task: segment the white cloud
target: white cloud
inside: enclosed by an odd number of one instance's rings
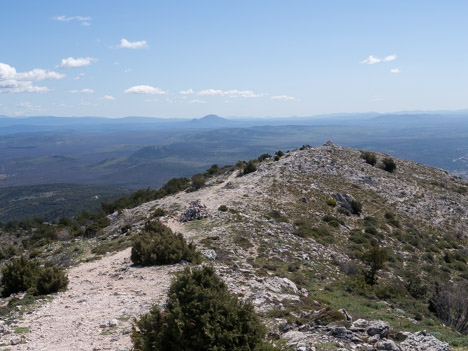
[[[397,56],[395,55],[390,55],[386,57],[382,60],[387,62],[389,61],[393,61],[396,60]]]
[[[53,17],[53,19],[58,21],[63,22],[77,21],[81,23],[81,25],[85,26],[89,26],[91,25],[90,21],[93,19],[91,17],[79,16],[69,16],[71,17],[63,16],[57,16]]]
[[[389,55],[382,59],[375,57],[371,55],[367,58],[361,61],[360,63],[363,64],[375,64],[381,62],[387,62],[396,60],[397,56],[395,54],[393,55]]]
[[[110,95],[106,95],[104,96],[99,99],[104,100],[114,101],[115,99],[115,97]]]
[[[126,69],[122,72],[127,73],[131,72],[131,68],[128,68]]]
[[[391,71],[389,72],[394,73],[400,73],[401,72],[398,68],[394,68],[389,70]]]
[[[201,104],[205,104],[206,102],[202,100],[196,99],[190,101],[188,102],[192,104],[194,103]]]
[[[56,80],[64,78],[65,75],[52,71],[48,71],[41,69],[35,69],[25,72],[17,72],[15,68],[5,63],[0,63],[0,93],[10,93],[33,92],[45,92],[49,90],[47,87],[39,86],[35,86],[32,82],[46,80]]]
[[[78,93],[85,93],[89,94],[90,93],[94,93],[94,90],[92,89],[84,88],[86,89],[78,90],[70,90],[69,92],[73,94]]]
[[[285,95],[281,95],[279,96],[272,96],[271,99],[278,100],[287,100],[289,101],[298,100],[294,97]]]
[[[69,58],[62,59],[61,64],[56,67],[61,68],[76,68],[89,66],[91,63],[97,61],[96,59],[89,57],[83,57],[79,58],[67,57]]]
[[[264,96],[266,94],[257,94],[252,91],[248,90],[224,90],[226,91],[215,89],[209,89],[205,90],[197,91],[197,95],[208,96],[225,96],[234,98],[236,97],[240,97],[251,98]]]
[[[196,92],[192,89],[190,89],[186,90],[180,91],[180,94],[186,95],[190,95],[195,93]]]
[[[131,42],[124,38],[122,38],[120,44],[116,47],[120,48],[139,49],[148,48],[148,44],[147,44],[146,40],[141,41]]]
[[[85,74],[83,73],[78,74],[76,77],[72,78],[72,80],[78,80],[82,78],[82,76],[83,78]]]
[[[162,95],[167,93],[166,92],[159,88],[154,87],[147,85],[137,85],[139,86],[134,86],[130,88],[125,90],[124,93],[129,94],[133,93],[138,94],[139,94]]]

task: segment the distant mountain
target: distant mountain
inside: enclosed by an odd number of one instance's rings
[[[222,127],[231,126],[239,124],[239,122],[237,121],[228,120],[226,119],[213,114],[210,114],[198,119],[194,119],[190,120],[188,124],[193,127],[203,128],[207,128]]]

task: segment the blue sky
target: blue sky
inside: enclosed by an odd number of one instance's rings
[[[199,117],[211,113],[223,116],[307,116],[326,113],[345,112],[457,109],[468,109],[468,1],[398,1],[323,0],[319,1],[242,1],[119,1],[37,1],[11,0],[2,2],[0,17],[0,115],[109,116]]]

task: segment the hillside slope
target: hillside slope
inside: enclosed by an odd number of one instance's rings
[[[240,177],[239,171],[229,172],[211,179],[205,187],[197,191],[183,192],[110,215],[112,224],[104,230],[108,235],[93,241],[94,246],[130,239],[129,233],[138,233],[157,207],[169,213],[160,219],[175,231],[194,241],[207,259],[227,283],[231,291],[253,303],[268,325],[271,337],[280,339],[295,350],[376,349],[399,350],[421,350],[425,347],[445,351],[449,347],[425,333],[410,334],[425,329],[453,346],[468,347],[466,335],[456,332],[457,326],[445,327],[429,309],[430,304],[439,303],[441,288],[449,298],[458,291],[462,298],[467,283],[468,183],[444,171],[405,160],[395,159],[396,169],[392,174],[378,167],[387,155],[377,154],[377,166],[367,164],[359,150],[343,148],[328,141],[324,146],[291,151],[276,161],[271,157],[257,163],[257,171]],[[387,258],[378,270],[373,285],[365,282],[363,272],[370,270],[364,254],[374,248],[385,250]],[[25,344],[12,346],[12,350],[25,350],[52,331],[34,332],[42,319],[25,315],[24,320],[13,325],[27,325],[32,332],[24,337]],[[110,329],[114,342],[102,349],[117,349],[118,342],[128,345],[130,321],[123,321],[118,328]],[[113,315],[132,316],[136,308],[121,305],[119,312]],[[87,320],[86,310],[78,308],[75,313]],[[51,304],[73,293],[60,293]],[[162,287],[167,287],[167,273],[160,282]],[[148,311],[148,306],[141,302],[140,312]],[[131,290],[126,293],[129,300],[137,293]],[[124,277],[115,279],[115,285],[123,284]],[[173,265],[163,269],[180,269],[182,265]],[[107,318],[110,306],[100,313]],[[103,297],[103,289],[96,289],[96,294]],[[130,268],[128,262],[121,267],[125,271]],[[86,342],[82,349],[93,349]],[[57,250],[54,243],[47,252]],[[76,241],[67,248],[72,252]],[[93,330],[100,330],[97,324]]]

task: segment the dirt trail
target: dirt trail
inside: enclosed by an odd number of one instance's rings
[[[11,351],[28,350],[66,351],[79,350],[129,350],[131,346],[130,334],[132,318],[148,311],[153,303],[163,304],[172,277],[171,272],[182,269],[180,265],[138,268],[131,265],[129,248],[121,252],[105,257],[98,261],[85,263],[71,269],[68,273],[70,281],[68,290],[55,296],[52,300],[30,314],[25,314],[18,324],[19,327],[28,327],[30,331],[24,335],[23,343],[9,347]],[[1,343],[9,343],[10,339],[15,338],[14,334],[5,335]]]

